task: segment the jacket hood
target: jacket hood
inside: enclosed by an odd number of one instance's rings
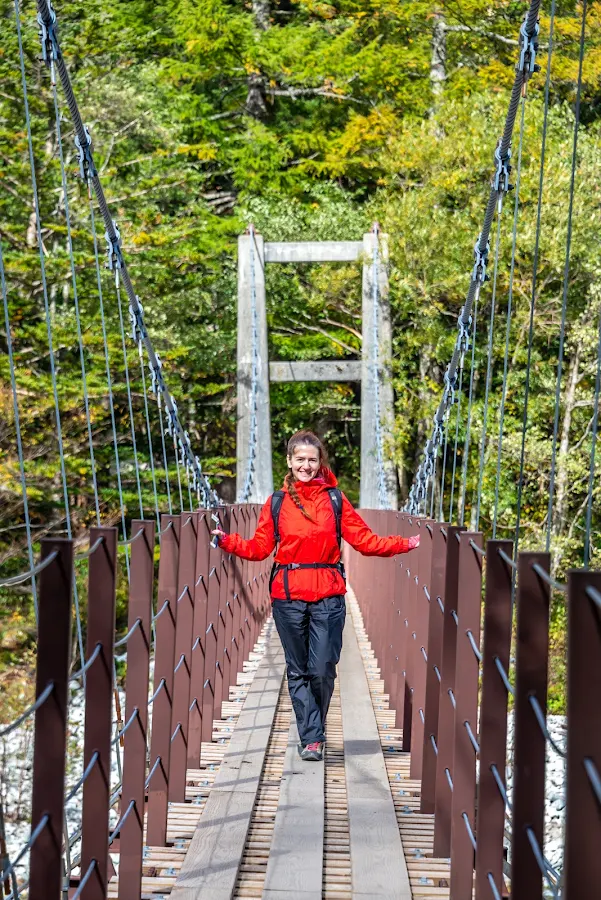
[[[337,479],[333,472],[328,467],[323,467],[318,475],[309,482],[304,482],[296,481],[295,486],[296,490],[301,493],[308,493],[318,490],[322,490],[329,488],[336,487],[338,483]],[[285,483],[282,489],[287,490]]]

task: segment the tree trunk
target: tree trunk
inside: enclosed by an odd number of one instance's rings
[[[253,15],[256,28],[265,32],[270,26],[270,5],[269,0],[253,0],[252,5]]]
[[[265,79],[261,72],[254,72],[249,75],[247,83],[248,87],[245,110],[248,115],[258,120],[264,120],[268,114],[265,91]],[[268,30],[270,26],[270,0],[253,0],[252,5],[254,23],[257,30],[262,31]]]
[[[439,10],[434,13],[433,22],[431,63],[430,68],[430,80],[432,92],[436,101],[442,94],[446,77],[446,58],[447,54],[446,41],[446,21],[442,12]]]

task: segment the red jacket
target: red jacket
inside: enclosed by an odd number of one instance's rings
[[[286,490],[279,517],[280,543],[274,560],[279,563],[336,563],[341,559],[337,541],[335,515],[326,488],[337,486],[337,480],[331,470],[325,470],[324,478],[316,478],[307,483],[295,481],[295,488],[304,507],[313,521],[304,517]],[[381,537],[373,533],[343,494],[341,525],[342,538],[364,555],[389,557],[409,551],[408,540],[399,536]],[[344,580],[337,569],[319,569],[300,569],[288,571],[291,598],[312,601],[346,592]],[[246,541],[237,533],[229,535],[219,543],[223,550],[243,558],[256,561],[265,559],[274,550],[275,541],[270,497],[263,506],[254,537]],[[272,599],[286,599],[283,584],[283,573],[279,571],[274,580],[271,591]]]

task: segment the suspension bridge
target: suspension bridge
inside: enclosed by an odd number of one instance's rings
[[[569,572],[565,583],[556,580],[550,553],[550,524],[554,501],[586,11],[583,4],[546,544],[537,551],[519,547],[546,131],[543,146],[514,539],[487,538],[479,529],[485,442],[481,442],[476,496],[469,505],[465,487],[474,392],[474,352],[479,302],[489,280],[496,292],[502,207],[509,190],[515,124],[520,119],[516,174],[517,211],[527,84],[539,72],[539,1],[531,0],[519,34],[514,80],[503,133],[495,149],[491,186],[442,396],[405,508],[397,512],[387,442],[392,396],[386,309],[386,249],[379,231],[332,247],[265,246],[252,227],[241,239],[239,262],[239,404],[238,503],[223,504],[202,468],[147,326],[61,48],[56,13],[48,0],[37,0],[41,52],[51,85],[96,518],[87,534],[75,533],[60,404],[60,385],[30,111],[32,79],[28,76],[19,2],[13,24],[19,61],[36,238],[67,536],[36,537],[32,528],[13,337],[21,325],[11,319],[11,276],[0,241],[0,271],[27,556],[19,573],[0,578],[2,592],[27,587],[33,597],[37,622],[35,700],[0,732],[9,744],[26,728],[33,734],[30,829],[7,844],[8,798],[0,804],[0,885],[5,898],[96,900],[348,898],[523,900],[546,897],[587,900],[600,896],[601,871],[601,573],[589,569],[601,363],[598,353],[586,494],[583,567]],[[361,474],[369,500],[361,515],[378,534],[421,534],[419,551],[393,560],[361,558],[345,545],[349,612],[323,762],[309,765],[299,761],[281,647],[271,619],[268,592],[270,560],[255,564],[230,557],[210,542],[214,525],[250,537],[272,482],[269,443],[269,379],[316,377],[308,369],[270,375],[264,319],[264,263],[345,256],[364,260],[364,358],[342,377],[360,380],[367,424]],[[113,446],[119,521],[103,523],[99,495],[105,473],[96,462],[71,219],[61,104],[66,101],[81,178],[87,189]],[[567,608],[567,729],[563,745],[551,733],[547,714],[551,599],[564,594]],[[545,836],[546,760],[553,753],[565,768],[565,830],[560,866],[549,861]],[[115,418],[105,311],[109,303],[118,309],[131,431],[121,435]],[[126,345],[130,340],[138,348],[149,464],[139,466]],[[131,440],[140,517],[127,514],[120,449]],[[119,573],[126,577],[127,631],[115,633]],[[510,334],[508,325],[501,396],[501,424],[505,412]],[[545,127],[553,37],[554,2],[547,48]],[[100,261],[98,222],[105,231],[107,277]],[[492,353],[489,349],[485,411],[490,407]],[[465,450],[458,445],[460,416],[466,416]],[[164,476],[167,509],[160,507],[158,479]],[[73,777],[73,743],[83,748]],[[513,716],[513,748],[508,747],[508,714]],[[495,301],[488,330],[492,348]],[[496,484],[502,461],[501,425]]]

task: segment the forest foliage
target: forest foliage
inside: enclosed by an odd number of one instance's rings
[[[524,2],[397,0],[251,0],[60,0],[56,1],[59,35],[137,292],[169,385],[203,467],[225,499],[233,500],[235,471],[236,239],[251,222],[266,239],[359,239],[376,219],[389,238],[396,420],[393,453],[405,497],[431,425],[465,296],[518,51],[516,38],[527,6]],[[587,15],[575,187],[554,515],[546,521],[565,259],[582,4],[557,2],[551,69],[520,546],[540,548],[550,527],[556,572],[581,563],[590,458],[601,292],[600,210],[601,16],[594,3]],[[66,529],[44,304],[13,3],[0,0],[0,226],[32,528],[36,537]],[[531,79],[526,100],[519,191],[507,196],[502,214],[480,528],[490,535],[496,509],[499,536],[513,537],[519,467],[540,170],[550,3],[542,4],[538,74]],[[42,235],[73,530],[80,537],[96,519],[53,95],[47,69],[41,60],[34,2],[24,0],[21,13]],[[266,273],[271,359],[357,359],[361,353],[359,267],[341,266],[278,267]],[[87,187],[80,181],[71,125],[59,88],[58,94],[101,519],[120,522],[112,425]],[[277,478],[283,474],[282,448],[290,431],[308,425],[326,439],[343,489],[358,500],[360,397],[351,384],[312,384],[272,387],[273,443]],[[0,561],[7,576],[28,565],[5,328],[0,324]],[[128,520],[139,515],[118,301],[112,276],[104,267],[104,235],[95,211],[119,456]],[[492,295],[490,283],[482,292],[478,311],[473,410],[467,474],[467,522],[474,521]],[[34,636],[31,591],[27,587],[0,596],[3,662],[26,661]],[[154,506],[140,364],[136,347],[129,339],[125,348],[133,394],[133,424],[142,470],[142,512],[152,516]],[[495,502],[499,414],[510,294],[509,361],[499,497]],[[156,404],[150,402],[151,430],[161,509],[168,504]],[[601,561],[601,517],[598,473],[594,484],[593,565]],[[561,646],[564,610],[559,600],[554,611],[554,640]],[[170,447],[170,490],[179,500]],[[463,447],[466,419],[459,420],[459,447]],[[519,136],[512,147],[515,181]],[[515,214],[515,264],[511,265]],[[448,515],[449,479],[443,511]]]

